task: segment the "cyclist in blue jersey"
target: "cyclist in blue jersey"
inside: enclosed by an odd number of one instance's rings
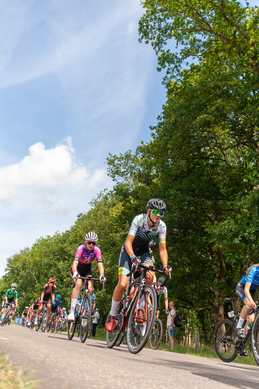
[[[57,315],[59,316],[60,311],[61,307],[61,295],[59,294],[58,293],[54,299],[54,301],[52,301],[51,306],[51,313],[55,314],[54,315],[55,320],[55,324],[56,326],[57,319]]]
[[[127,275],[131,269],[132,265],[138,262],[145,266],[150,267],[153,263],[149,249],[149,242],[157,236],[159,239],[159,251],[161,260],[165,271],[169,273],[172,269],[168,264],[168,255],[166,247],[166,224],[160,219],[164,216],[166,209],[166,205],[162,199],[154,198],[147,202],[147,214],[142,214],[135,217],[132,222],[126,241],[123,243],[119,259],[118,274],[119,276],[118,283],[114,290],[112,300],[111,309],[105,325],[107,331],[113,331],[116,311],[124,291],[127,285],[128,279]],[[147,272],[147,284],[151,285],[154,281],[154,276],[153,272]]]
[[[254,320],[254,314],[248,315],[249,311],[256,308],[255,297],[255,292],[259,285],[259,264],[255,264],[250,267],[247,271],[245,276],[239,281],[236,287],[236,294],[245,304],[241,312],[239,320],[236,328],[238,337],[245,337],[246,334],[244,329],[242,327],[245,320],[247,324],[252,324]]]

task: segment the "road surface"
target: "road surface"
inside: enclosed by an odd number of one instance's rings
[[[89,338],[83,345],[77,337],[70,342],[65,334],[44,333],[17,326],[5,326],[0,328],[0,354],[8,353],[11,360],[20,367],[35,371],[35,379],[40,380],[38,387],[40,389],[52,388],[63,389],[82,389],[87,387],[93,389],[111,389],[115,388],[130,389],[162,388],[171,389],[216,389],[220,388],[224,389],[237,388],[246,389],[259,388],[259,367],[233,363],[227,364],[218,360],[156,350],[146,349],[135,355],[130,353],[125,345],[112,349],[108,349],[104,341]]]

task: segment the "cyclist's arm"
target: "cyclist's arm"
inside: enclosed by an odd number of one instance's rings
[[[19,298],[15,299],[15,305],[17,309],[18,306],[18,299]]]
[[[168,296],[164,296],[165,306],[166,310],[168,310]]]
[[[54,307],[55,304],[55,293],[52,293],[52,301]]]
[[[104,270],[103,263],[101,262],[99,262],[97,263],[100,275],[104,275]]]
[[[133,249],[132,244],[135,238],[136,237],[132,235],[128,235],[125,243],[125,247],[126,251],[130,258],[133,254],[134,256],[134,252]]]
[[[72,270],[74,274],[77,270],[78,264],[78,260],[74,260],[72,266]]]
[[[163,266],[167,265],[168,263],[168,253],[166,247],[166,243],[163,243],[159,242],[159,250],[160,256]]]
[[[44,297],[44,292],[42,292],[40,297],[41,303],[43,301]]]
[[[246,296],[248,301],[252,307],[252,308],[256,308],[256,305],[250,293],[251,284],[252,283],[246,282],[244,290]],[[246,301],[245,302],[246,304]]]

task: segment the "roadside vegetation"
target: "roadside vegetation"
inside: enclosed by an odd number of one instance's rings
[[[8,362],[8,357],[4,355],[0,355],[0,389],[37,389],[37,382],[32,380],[33,376],[33,374],[29,374],[27,373],[23,370],[18,370],[18,371],[14,369],[12,364],[9,360]]]

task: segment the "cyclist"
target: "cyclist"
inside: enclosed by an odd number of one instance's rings
[[[246,325],[253,323],[255,314],[249,314],[249,311],[256,308],[257,306],[255,302],[255,296],[256,290],[259,285],[259,264],[256,264],[249,267],[247,271],[245,276],[239,281],[236,287],[236,293],[239,298],[243,301],[245,305],[241,311],[240,317],[238,323],[236,327],[237,335],[242,338],[246,336],[245,330],[241,327],[246,319]]]
[[[57,314],[59,316],[61,308],[60,309],[61,305],[61,295],[59,294],[58,293],[54,299],[54,302],[52,302],[51,310],[52,311],[50,312],[54,314],[55,324],[56,325],[57,318]]]
[[[16,290],[17,286],[17,284],[16,283],[12,283],[10,288],[7,290],[6,295],[4,299],[5,300],[5,304],[4,308],[2,312],[2,317],[6,312],[8,305],[11,305],[13,307],[12,310],[12,321],[16,309],[18,306],[18,294]],[[2,318],[1,317],[0,323],[2,322]],[[13,304],[15,305],[12,305]]]
[[[22,313],[22,326],[26,326],[25,325],[29,312],[29,308],[27,305]]]
[[[171,272],[171,268],[168,264],[168,255],[166,247],[166,224],[160,219],[164,216],[166,209],[166,205],[164,201],[157,198],[153,198],[148,201],[147,206],[147,214],[141,214],[135,217],[132,222],[126,241],[123,243],[120,254],[118,272],[119,276],[118,283],[114,290],[112,300],[111,309],[105,325],[107,330],[111,332],[114,326],[116,311],[124,291],[127,285],[128,279],[126,275],[130,270],[132,265],[138,262],[146,266],[154,265],[149,250],[149,243],[154,237],[159,236],[159,250],[160,256],[164,269],[167,273]],[[151,285],[154,281],[154,277],[153,272],[147,272],[147,284]],[[138,258],[140,255],[140,261]]]
[[[85,244],[79,246],[76,251],[74,260],[70,271],[74,284],[71,299],[71,305],[70,312],[68,316],[68,321],[75,321],[75,313],[74,315],[75,308],[82,284],[82,279],[79,279],[78,276],[85,277],[89,275],[92,276],[92,263],[96,258],[100,277],[99,276],[100,282],[105,282],[104,271],[101,254],[101,250],[96,245],[98,238],[97,234],[93,232],[88,232],[85,237]],[[93,282],[88,280],[88,286],[89,292],[92,296],[93,290]]]
[[[29,310],[28,325],[32,324],[31,323],[32,317],[33,317],[33,313],[36,312],[41,304],[41,300],[39,296],[33,303],[30,307]]]
[[[164,296],[165,306],[166,314],[170,313],[169,312],[168,307],[168,291],[166,287],[167,286],[162,286],[165,281],[165,278],[162,277],[158,279],[158,283],[155,286],[157,297],[157,318],[159,318],[160,312],[160,298],[163,293]]]
[[[38,316],[43,308],[43,301],[46,301],[47,303],[47,307],[48,313],[50,316],[51,306],[51,301],[54,303],[56,289],[56,285],[54,285],[56,281],[56,279],[52,277],[51,276],[48,283],[44,285],[43,290],[40,297],[41,303],[36,312],[35,321],[34,320],[35,327],[38,323]]]

